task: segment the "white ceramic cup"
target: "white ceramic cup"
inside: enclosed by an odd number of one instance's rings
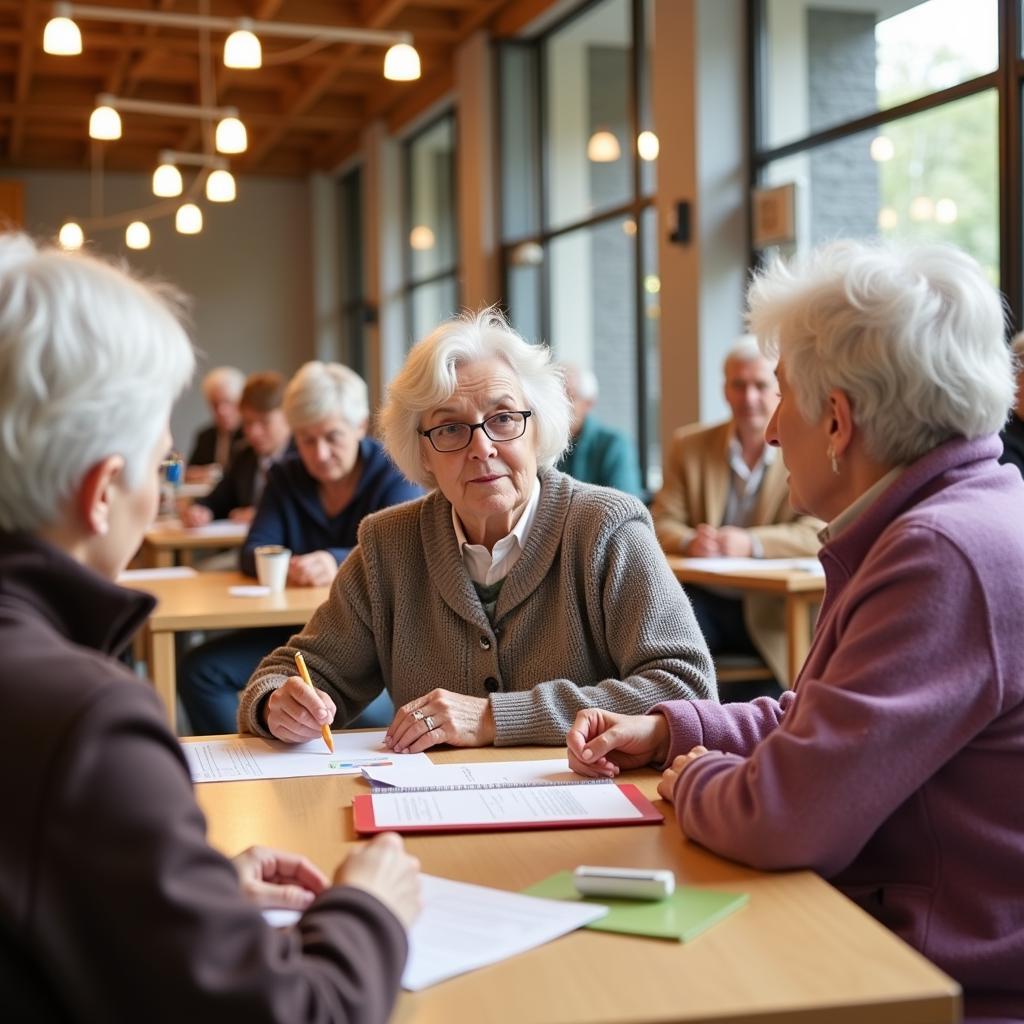
[[[260,584],[269,588],[272,593],[280,592],[285,589],[291,555],[290,549],[279,545],[266,545],[255,548],[255,557],[257,577]]]

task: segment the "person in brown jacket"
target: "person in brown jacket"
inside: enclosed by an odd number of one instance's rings
[[[169,296],[87,255],[39,249],[23,235],[0,236],[0,646],[6,659],[0,688],[6,732],[0,750],[0,802],[5,812],[0,844],[0,981],[5,1019],[43,1021],[330,1021],[378,1024],[390,1017],[407,953],[406,929],[418,910],[418,866],[393,835],[363,846],[337,869],[333,884],[302,855],[254,847],[230,861],[209,847],[184,758],[153,690],[114,659],[155,603],[112,582],[136,549],[157,507],[159,467],[169,444],[169,408],[191,376],[195,357]],[[265,924],[259,908],[271,906],[304,910],[294,930],[278,931]]]
[[[825,524],[809,516],[799,515],[790,506],[785,464],[765,442],[764,430],[779,400],[772,364],[761,354],[754,337],[744,336],[731,348],[724,361],[724,394],[733,415],[729,421],[714,425],[693,424],[676,432],[663,463],[663,485],[653,501],[652,515],[659,542],[666,553],[698,557],[740,557],[771,558],[815,555],[820,545],[816,532]],[[788,685],[783,605],[776,597],[752,594],[747,596],[687,586],[687,592],[712,655],[756,653],[762,657],[780,683]]]

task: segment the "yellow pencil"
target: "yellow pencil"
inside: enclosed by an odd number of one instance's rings
[[[309,675],[303,656],[301,652],[296,652],[295,657],[295,662],[299,672],[303,680],[310,688],[315,689],[314,685]],[[330,751],[333,753],[334,749],[333,737],[328,723],[322,726],[322,735],[325,743]]]

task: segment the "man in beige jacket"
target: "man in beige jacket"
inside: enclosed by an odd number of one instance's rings
[[[664,462],[663,486],[655,498],[652,511],[657,536],[666,553],[700,557],[786,557],[815,555],[820,545],[816,532],[824,525],[811,517],[797,515],[790,506],[786,471],[779,453],[765,443],[764,431],[778,401],[773,364],[762,356],[754,338],[744,335],[728,353],[724,362],[725,396],[733,415],[729,421],[711,426],[696,424],[677,430]],[[687,592],[712,653],[755,653],[764,659],[781,685],[789,685],[783,603],[775,597],[687,586]]]

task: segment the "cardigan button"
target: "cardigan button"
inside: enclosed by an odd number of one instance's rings
[[[484,686],[489,693],[493,693],[498,691],[500,687],[498,680],[494,677],[487,677],[484,682]]]
[[[491,646],[491,643],[489,639],[486,635],[480,635],[479,642],[481,649],[485,650],[489,650]]]

